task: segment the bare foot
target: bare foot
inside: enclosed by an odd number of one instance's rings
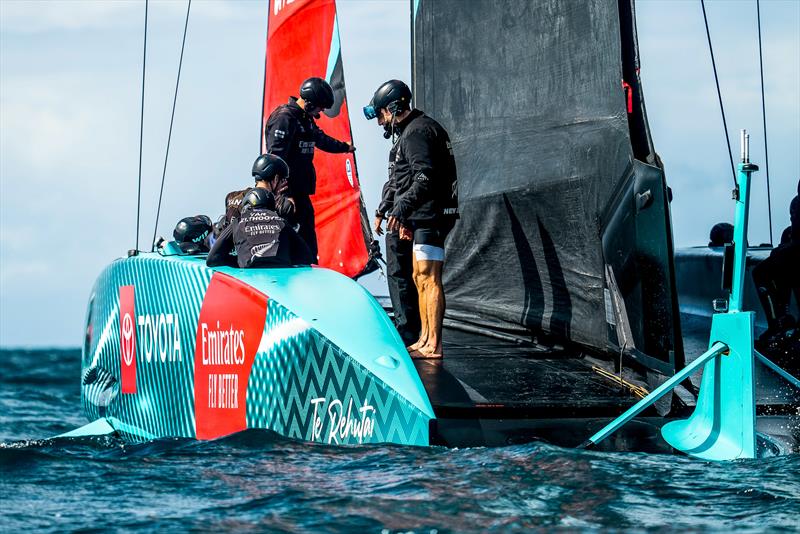
[[[418,350],[422,347],[426,345],[427,341],[425,340],[420,339],[414,343],[413,344],[408,346],[407,349],[410,352],[416,351]]]
[[[442,347],[434,348],[426,346],[418,349],[411,354],[412,358],[425,359],[439,359],[443,358]]]

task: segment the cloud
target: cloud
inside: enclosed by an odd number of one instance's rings
[[[19,0],[1,0],[0,11],[3,32],[19,34],[44,34],[63,31],[68,32],[137,30],[142,31],[144,19],[144,3],[140,0],[59,0],[41,1]],[[192,18],[200,18],[222,22],[233,22],[248,16],[253,10],[245,2],[215,1],[205,0],[192,2]],[[185,13],[187,1],[165,0],[151,0],[148,9],[148,17],[157,18]],[[263,10],[266,15],[266,7]]]
[[[105,265],[134,245],[135,234],[143,1],[37,2],[0,0],[0,340],[0,344],[77,344],[87,296],[93,281]],[[159,234],[169,234],[178,218],[195,213],[220,214],[224,193],[250,181],[249,169],[256,152],[259,133],[267,2],[193,1]],[[636,3],[645,97],[655,145],[663,157],[675,196],[672,211],[677,245],[705,244],[711,224],[731,218],[730,175],[700,10],[697,2],[641,2]],[[389,145],[374,122],[365,121],[358,112],[381,82],[394,77],[410,81],[408,1],[339,0],[338,7],[344,66],[359,168],[368,214],[374,211],[386,173]],[[776,227],[789,221],[787,204],[800,172],[799,138],[798,2],[762,2],[771,173]],[[150,1],[141,244],[149,243],[161,177],[186,1]],[[733,141],[742,125],[753,130],[754,156],[760,158],[760,100],[752,2],[707,2]],[[753,241],[762,241],[767,232],[762,174],[754,191]],[[32,198],[41,187],[50,205],[47,217],[30,218]],[[366,284],[374,291],[385,294],[385,281],[375,274]],[[50,325],[45,333],[34,329],[35,319]]]

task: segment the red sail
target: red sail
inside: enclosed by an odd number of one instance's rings
[[[261,136],[262,153],[265,149],[264,127],[271,112],[278,106],[287,102],[290,96],[296,96],[301,83],[308,77],[316,76],[326,79],[334,89],[335,103],[332,109],[326,111],[316,123],[329,135],[343,141],[352,141],[352,137],[345,91],[335,0],[270,0],[266,54],[265,80]],[[311,197],[316,212],[316,228],[319,245],[319,264],[353,277],[363,272],[370,259],[368,245],[372,240],[369,224],[363,205],[354,154],[331,154],[316,150],[314,160],[317,176],[316,194]]]

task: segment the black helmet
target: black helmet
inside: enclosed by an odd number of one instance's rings
[[[211,219],[204,215],[182,218],[173,230],[173,237],[183,252],[190,254],[194,254],[208,251],[208,247],[205,241],[212,230]]]
[[[732,243],[734,230],[733,225],[726,222],[722,222],[714,225],[710,232],[709,238],[710,240],[708,246],[711,247],[721,247],[728,243]]]
[[[379,109],[384,108],[393,114],[410,109],[412,94],[408,86],[403,82],[399,80],[389,80],[381,85],[374,94],[368,106],[363,108],[366,118],[370,120],[376,117]]]
[[[274,195],[269,191],[263,188],[256,187],[249,190],[244,196],[241,203],[241,209],[243,213],[251,209],[265,209],[274,211],[276,206]]]
[[[334,94],[332,88],[323,78],[313,77],[304,81],[299,90],[300,97],[309,105],[322,109],[327,109],[332,107],[334,103]]]
[[[289,166],[281,157],[268,153],[259,156],[253,164],[252,173],[257,181],[261,180],[270,181],[277,176],[288,178],[289,174]]]

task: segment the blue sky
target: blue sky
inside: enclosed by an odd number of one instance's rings
[[[138,146],[143,2],[36,2],[0,1],[0,346],[78,346],[85,306],[93,281],[106,264],[134,246]],[[250,182],[249,168],[258,150],[267,5],[261,1],[222,2],[195,0],[192,9],[159,234],[168,236],[179,217],[197,213],[220,214],[225,192]],[[653,137],[675,196],[672,207],[676,245],[703,245],[714,222],[732,219],[731,179],[699,1],[641,1],[636,5],[645,98]],[[762,6],[774,232],[788,225],[788,204],[800,176],[800,1],[764,0]],[[367,101],[378,84],[390,78],[410,79],[409,29],[406,0],[339,0],[339,19],[348,96],[354,110]],[[752,133],[752,160],[764,164],[754,1],[709,0],[707,7],[734,152],[738,153],[738,128],[745,127]],[[150,2],[141,247],[150,241],[165,147],[185,9],[183,0]],[[352,115],[360,176],[369,213],[374,211],[384,177],[388,146],[374,125]],[[764,172],[756,175],[750,241],[754,243],[768,240]],[[376,275],[364,283],[374,292],[384,293],[385,282]]]

